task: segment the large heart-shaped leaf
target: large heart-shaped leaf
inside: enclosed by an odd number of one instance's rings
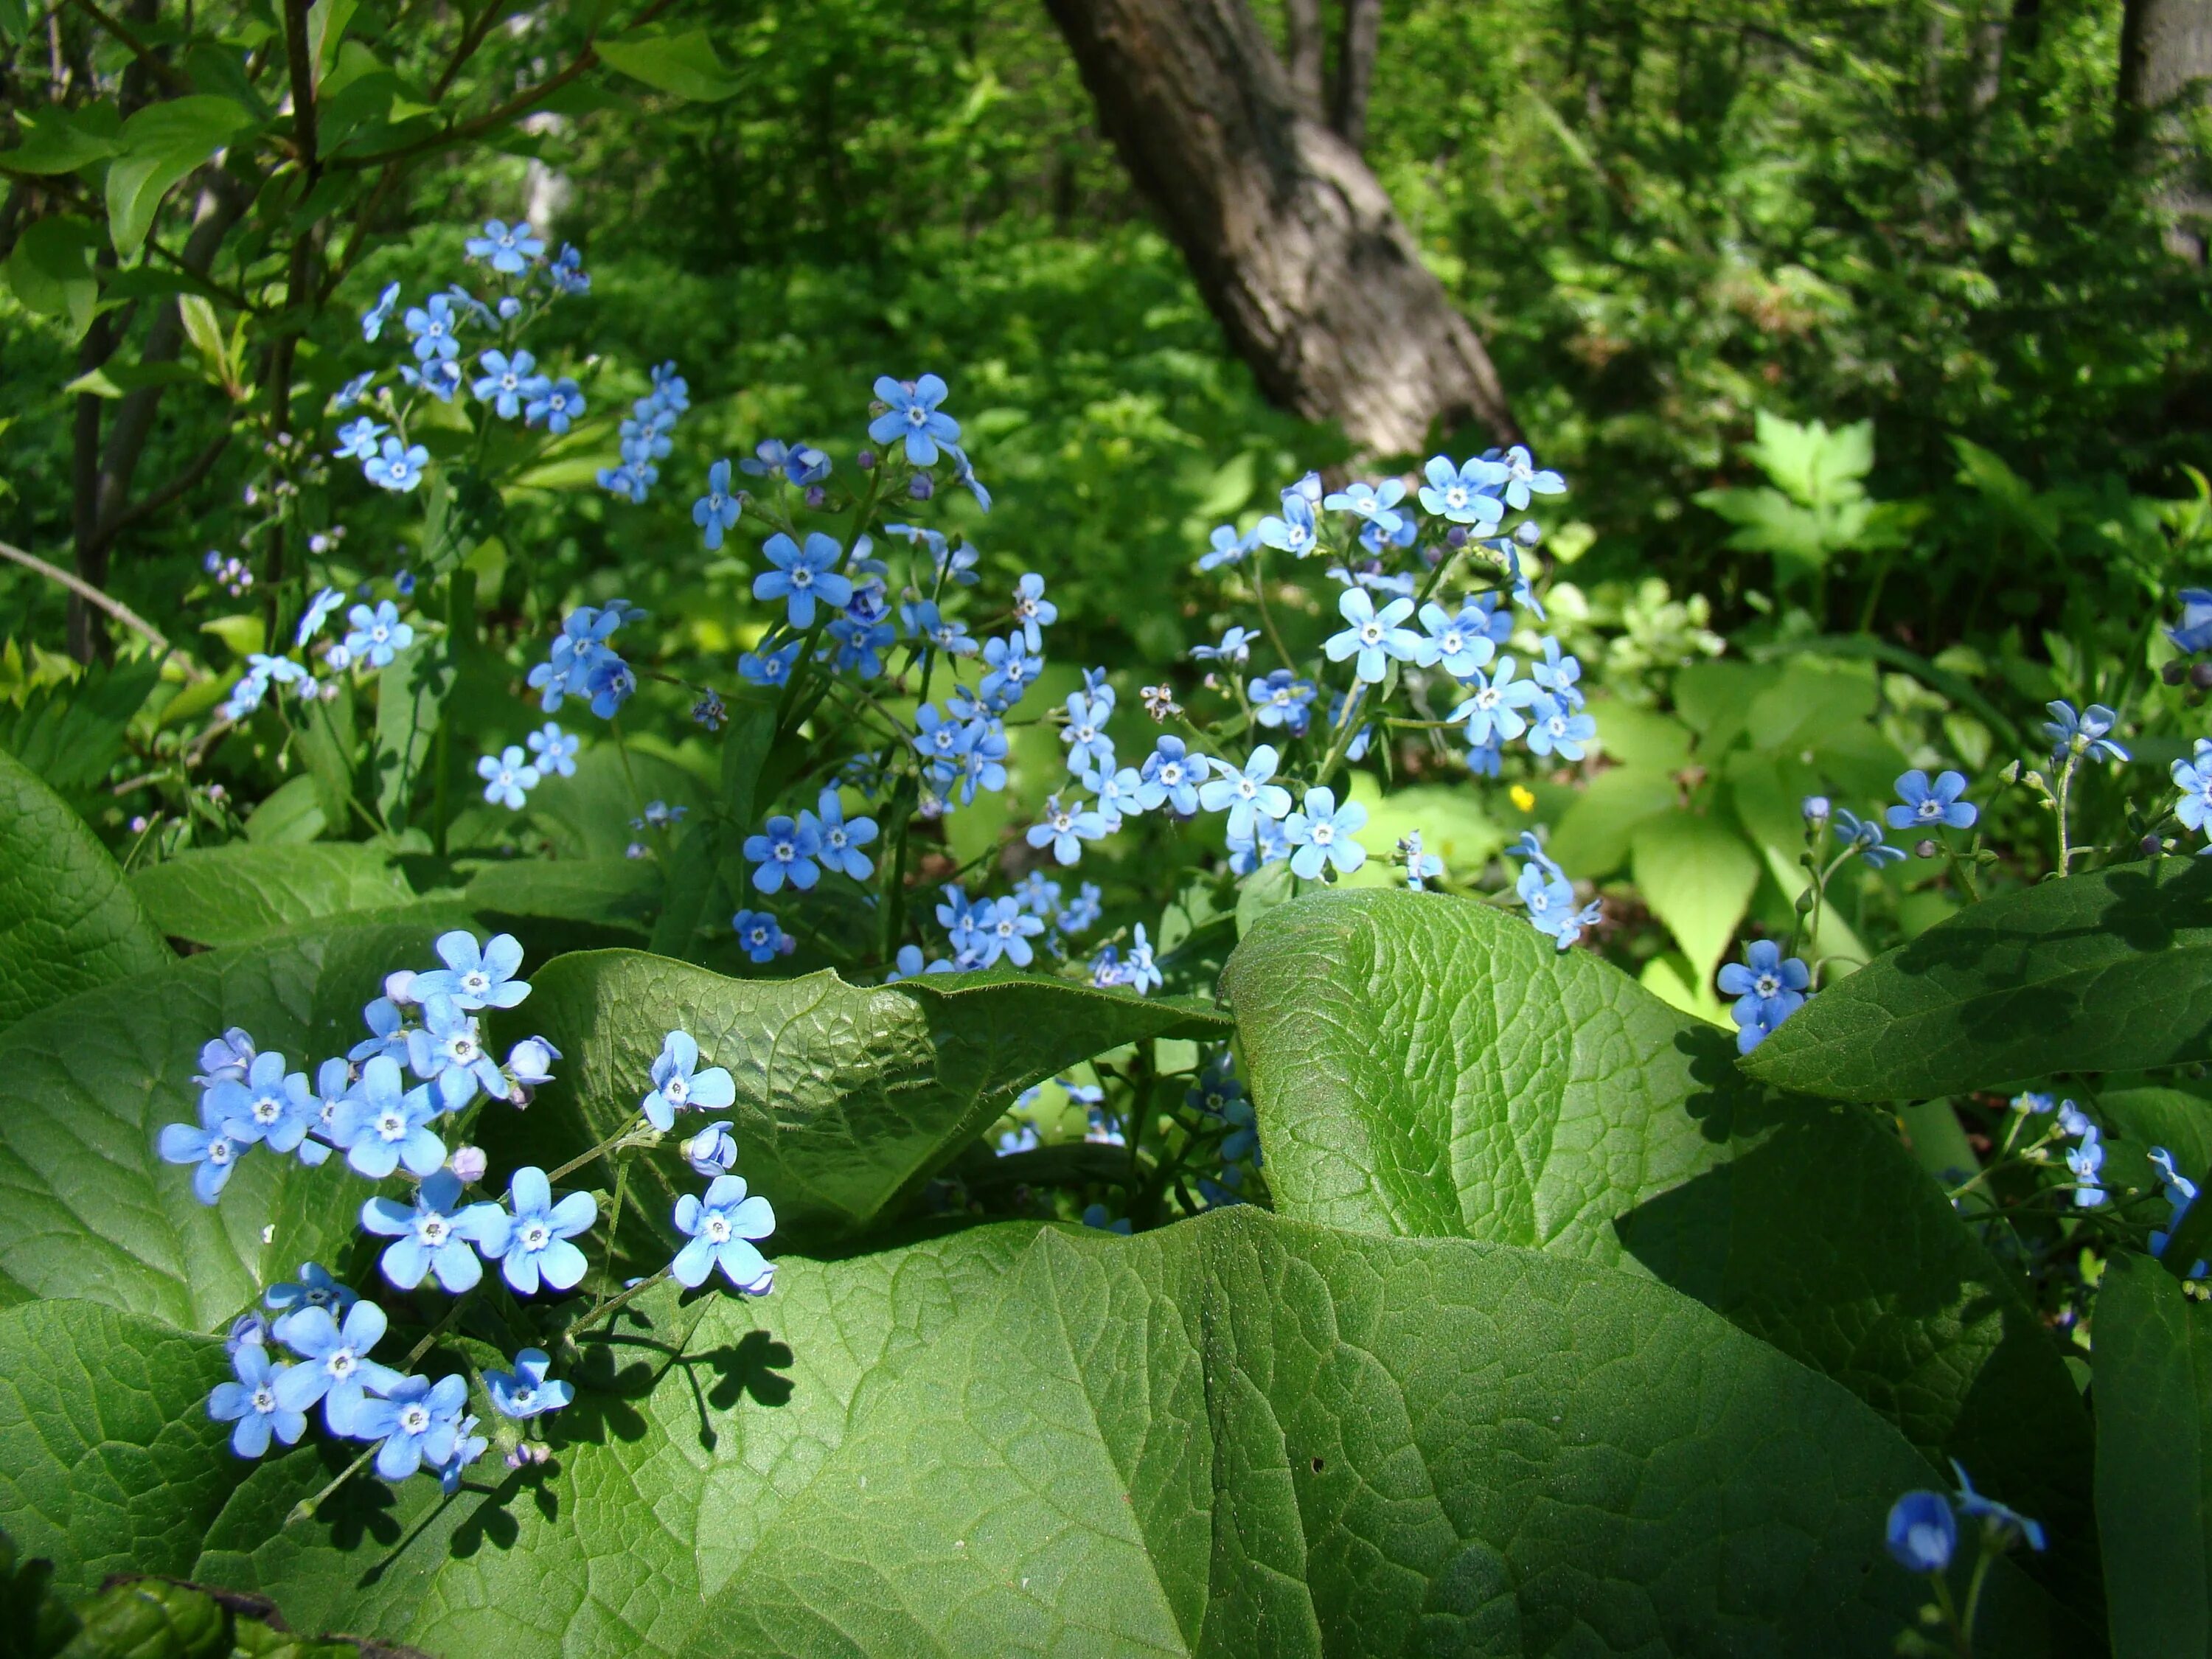
[[[1658,1284],[1510,1247],[1340,1235],[1242,1209],[1127,1241],[1059,1229],[991,1228],[847,1261],[784,1260],[771,1297],[647,1298],[651,1324],[592,1346],[577,1403],[548,1422],[556,1463],[520,1475],[493,1467],[451,1501],[420,1478],[394,1490],[357,1477],[308,1521],[285,1526],[288,1510],[339,1464],[343,1447],[301,1448],[243,1475],[198,1407],[225,1366],[211,1340],[156,1366],[179,1340],[142,1322],[15,1340],[51,1308],[0,1316],[0,1468],[24,1471],[1,1492],[0,1521],[79,1586],[127,1548],[143,1567],[272,1597],[294,1626],[368,1633],[437,1653],[708,1654],[1560,1651],[1847,1655],[1885,1651],[1923,1595],[1881,1553],[1883,1511],[1925,1469],[1895,1432],[1847,1394]],[[117,1463],[88,1514],[67,1472],[106,1447],[109,1423],[205,1458],[215,1485],[182,1464]],[[1994,1652],[2041,1651],[2039,1596],[2000,1567],[1981,1627]],[[56,1388],[9,1376],[75,1340]]]
[[[1018,1091],[1089,1056],[1140,1038],[1227,1032],[1227,1018],[1191,999],[1151,998],[1013,972],[922,977],[882,988],[849,987],[830,970],[782,981],[732,979],[674,960],[619,950],[561,957],[536,975],[527,1018],[565,1054],[562,1078],[526,1115],[501,1115],[485,1121],[484,1143],[495,1157],[557,1164],[600,1141],[636,1115],[666,1033],[681,1027],[698,1042],[706,1064],[727,1068],[737,1084],[732,1121],[744,1176],[776,1206],[781,1238],[799,1241],[850,1234],[887,1215],[994,1121]],[[663,1228],[678,1192],[697,1185],[670,1146],[634,1169],[630,1191]]]
[[[246,1156],[216,1207],[198,1204],[185,1170],[160,1162],[155,1143],[164,1123],[197,1121],[198,1054],[203,1043],[235,1024],[312,1075],[321,1058],[342,1053],[362,1036],[361,1011],[393,967],[430,964],[429,941],[455,919],[426,905],[423,922],[307,929],[256,945],[196,956],[160,975],[79,994],[0,1032],[0,1302],[55,1297],[87,1298],[200,1331],[217,1328],[257,1297],[264,1285],[349,1237],[364,1188],[338,1162],[313,1171],[263,1150]]]
[[[325,842],[290,845],[240,842],[221,848],[188,851],[137,872],[131,886],[165,935],[213,946],[247,944],[319,918],[412,903],[417,896],[385,851],[365,844]]]
[[[1272,912],[1246,939],[1224,978],[1255,1100],[1270,1183],[1282,1212],[1355,1231],[1480,1238],[1647,1270],[1859,1395],[1935,1462],[1958,1455],[1984,1484],[2045,1520],[2062,1543],[2053,1558],[2092,1596],[2087,1424],[2061,1360],[2023,1297],[1891,1133],[1863,1110],[1769,1097],[1741,1079],[1729,1036],[1675,1012],[1593,955],[1559,951],[1525,922],[1486,906],[1431,895],[1322,895]]]
[[[2123,1254],[2108,1258],[2096,1304],[2095,1394],[2098,1424],[2096,1486],[2114,1659],[2156,1659],[2212,1651],[2212,1311],[2185,1297],[2180,1283],[2151,1259]]]
[[[2212,861],[2174,857],[2045,883],[1966,908],[1814,998],[1743,1062],[1752,1074],[1777,1085],[1847,1100],[1886,1101],[2002,1088],[2058,1073],[2147,1069],[2212,1058]]]
[[[40,1008],[78,992],[163,965],[175,959],[127,886],[115,861],[73,810],[12,755],[0,749],[0,1030]]]

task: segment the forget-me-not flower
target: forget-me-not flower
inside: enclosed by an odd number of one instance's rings
[[[1240,840],[1253,837],[1255,816],[1280,820],[1291,810],[1291,797],[1287,788],[1271,781],[1280,757],[1273,745],[1261,744],[1253,750],[1241,770],[1224,762],[1214,762],[1213,775],[1200,787],[1200,801],[1206,811],[1227,812],[1227,834]]]
[[[874,872],[872,860],[860,849],[876,840],[878,826],[872,817],[845,817],[836,787],[823,788],[818,795],[815,814],[801,813],[801,821],[812,826],[818,846],[816,855],[824,867],[863,882]]]
[[[325,1424],[333,1433],[349,1435],[352,1415],[362,1402],[365,1387],[384,1390],[399,1382],[400,1374],[368,1358],[387,1329],[386,1315],[374,1302],[356,1301],[343,1314],[343,1323],[324,1307],[304,1307],[284,1321],[278,1338],[302,1361],[277,1374],[275,1385],[276,1403],[283,1410],[303,1413],[319,1401],[323,1404]]]
[[[364,1398],[351,1409],[348,1433],[354,1438],[381,1442],[374,1463],[380,1476],[392,1482],[406,1479],[427,1464],[434,1468],[451,1458],[467,1398],[467,1378],[456,1373],[434,1382],[419,1375],[398,1377],[377,1397]]]
[[[365,414],[337,429],[338,447],[333,453],[337,458],[368,461],[376,459],[380,453],[378,440],[390,429]]]
[[[1203,573],[1241,561],[1256,540],[1256,532],[1240,533],[1233,524],[1224,524],[1216,527],[1210,534],[1210,551],[1200,557],[1195,568]]]
[[[1885,1543],[1893,1559],[1908,1571],[1922,1575],[1941,1574],[1948,1569],[1957,1544],[1957,1527],[1952,1504],[1945,1495],[1924,1489],[1905,1492],[1891,1508],[1887,1519]]]
[[[231,1356],[235,1380],[217,1384],[206,1401],[209,1417],[215,1421],[235,1423],[229,1443],[234,1453],[242,1458],[258,1458],[266,1453],[272,1437],[286,1445],[295,1444],[306,1430],[304,1412],[286,1409],[278,1402],[275,1384],[285,1367],[274,1363],[264,1345],[246,1341],[234,1349]]]
[[[1587,745],[1595,739],[1595,721],[1589,714],[1576,712],[1556,696],[1540,695],[1528,707],[1528,748],[1537,756],[1556,755],[1571,763],[1584,759]]]
[[[2069,702],[2055,700],[2045,706],[2052,719],[2043,723],[2043,731],[2052,744],[2053,764],[2063,763],[2069,753],[2077,753],[2087,759],[2115,763],[2126,763],[2130,757],[2127,750],[2110,737],[2118,717],[2111,708],[2094,703],[2078,714]]]
[[[1279,668],[1249,681],[1246,690],[1258,724],[1263,727],[1286,729],[1293,737],[1304,732],[1310,718],[1310,706],[1317,696],[1317,686],[1300,678],[1287,668]]]
[[[479,778],[484,781],[483,798],[488,804],[502,805],[512,811],[520,811],[526,803],[526,792],[536,787],[541,780],[537,768],[528,763],[522,746],[509,744],[499,755],[486,754],[479,758],[477,769]]]
[[[408,1031],[409,1064],[417,1077],[435,1084],[443,1109],[456,1109],[470,1102],[478,1088],[498,1098],[507,1087],[502,1072],[483,1043],[477,1019],[443,994],[434,994],[423,1001],[423,1025]]]
[[[516,977],[523,959],[522,947],[512,934],[496,934],[480,946],[473,933],[458,928],[441,935],[433,946],[445,968],[415,975],[409,993],[416,1001],[426,1004],[432,996],[445,995],[461,1010],[475,1011],[488,1007],[513,1008],[530,995],[529,982]]]
[[[1435,646],[1401,624],[1414,611],[1414,601],[1403,598],[1392,600],[1377,611],[1367,591],[1355,587],[1340,595],[1338,609],[1349,627],[1324,641],[1323,652],[1330,661],[1340,662],[1356,657],[1355,672],[1361,681],[1374,684],[1384,678],[1389,659],[1419,663],[1428,659]]]
[[[755,963],[767,963],[782,951],[787,940],[775,916],[770,912],[740,909],[732,915],[732,925],[739,945]]]
[[[1528,726],[1521,712],[1544,694],[1532,680],[1515,678],[1517,665],[1510,655],[1499,659],[1494,673],[1486,674],[1480,670],[1464,678],[1469,696],[1449,713],[1448,719],[1454,722],[1465,721],[1469,746],[1481,749],[1494,741],[1510,741],[1522,736]]]
[[[465,240],[465,252],[471,258],[487,260],[494,270],[508,275],[519,274],[544,252],[544,244],[526,221],[511,225],[495,218],[485,222],[481,234]]]
[[[361,316],[362,331],[365,341],[373,343],[378,340],[400,296],[402,286],[398,282],[392,282],[383,289],[376,303]]]
[[[854,582],[836,569],[844,552],[837,540],[820,532],[809,532],[803,548],[780,531],[768,538],[762,550],[774,568],[756,576],[751,589],[756,599],[786,599],[787,623],[795,629],[807,629],[813,624],[817,599],[833,607],[842,607],[853,598]]]
[[[653,1127],[665,1133],[672,1129],[676,1115],[684,1110],[716,1110],[732,1106],[735,1098],[734,1080],[726,1070],[719,1066],[698,1070],[701,1055],[696,1042],[687,1031],[678,1029],[665,1034],[662,1053],[653,1062],[651,1072],[653,1088],[641,1102],[641,1110]]]
[[[215,1106],[210,1095],[204,1095],[200,1103],[200,1126],[173,1122],[164,1127],[158,1139],[159,1154],[166,1163],[195,1165],[191,1188],[201,1204],[215,1205],[228,1182],[238,1159],[252,1144],[235,1138],[226,1125],[223,1113]]]
[[[1365,860],[1365,849],[1354,837],[1368,819],[1365,806],[1350,799],[1339,805],[1332,789],[1322,787],[1307,790],[1300,811],[1291,813],[1282,825],[1287,841],[1295,849],[1290,860],[1294,875],[1310,880],[1321,878],[1325,864],[1346,875],[1359,868]]]
[[[787,883],[799,890],[810,890],[818,880],[819,870],[815,860],[821,849],[820,836],[810,817],[796,821],[786,814],[769,817],[762,832],[748,836],[742,848],[744,858],[757,866],[752,877],[754,887],[762,893],[775,893]]]
[[[1811,979],[1806,963],[1796,957],[1784,958],[1776,942],[1761,939],[1747,944],[1744,963],[1726,964],[1718,971],[1717,984],[1722,993],[1737,999],[1733,1012],[1739,1030],[1739,1052],[1748,1053],[1772,1030],[1803,1005]]]
[[[1138,800],[1145,811],[1157,810],[1164,804],[1176,815],[1193,817],[1200,809],[1198,787],[1206,778],[1212,763],[1206,756],[1188,750],[1183,738],[1164,734],[1157,739],[1155,751],[1142,761]]]
[[[271,1049],[256,1053],[242,1079],[224,1079],[209,1088],[204,1103],[219,1113],[224,1131],[240,1147],[264,1142],[275,1152],[288,1153],[295,1150],[318,1119],[319,1103],[313,1098],[305,1073],[286,1073],[284,1055]]]
[[[1030,826],[1024,836],[1030,846],[1040,848],[1049,846],[1058,864],[1070,866],[1080,860],[1082,841],[1097,839],[1109,831],[1103,814],[1077,801],[1064,802],[1057,793],[1047,799],[1040,821]]]
[[[1301,558],[1316,550],[1317,541],[1312,501],[1302,492],[1295,489],[1283,492],[1281,516],[1270,515],[1261,519],[1254,533],[1258,542]]]
[[[1394,509],[1407,494],[1402,480],[1391,477],[1375,485],[1358,481],[1349,483],[1344,490],[1327,495],[1322,504],[1328,510],[1350,512],[1388,534],[1397,532],[1404,521],[1403,516]]]
[[[1488,631],[1488,617],[1472,605],[1463,605],[1458,612],[1449,612],[1432,600],[1421,605],[1418,618],[1428,635],[1432,661],[1462,681],[1488,665],[1495,656],[1496,646]]]
[[[876,398],[890,406],[885,413],[872,420],[867,430],[873,441],[887,444],[903,440],[908,462],[917,466],[932,466],[938,459],[938,445],[958,440],[961,431],[958,422],[937,407],[949,393],[946,383],[935,374],[925,374],[910,384],[885,376],[878,377],[872,388]]]
[[[528,733],[526,740],[542,777],[549,775],[574,776],[576,770],[576,757],[580,748],[580,737],[565,732],[556,723],[549,721],[542,729]]]
[[[553,434],[566,434],[574,420],[586,412],[586,401],[575,380],[566,377],[548,381],[541,377],[539,387],[523,408],[526,424],[535,426],[542,422]]]
[[[1846,809],[1838,808],[1832,811],[1832,823],[1836,834],[1845,844],[1855,848],[1866,864],[1878,871],[1887,864],[1903,861],[1905,856],[1905,850],[1887,845],[1880,822],[1872,819],[1862,820]]]
[[[365,461],[363,471],[369,482],[397,493],[412,491],[421,482],[429,457],[427,448],[419,444],[409,446],[395,436],[384,437],[380,453]]]
[[[1498,523],[1503,516],[1503,505],[1492,491],[1506,481],[1508,470],[1500,463],[1477,458],[1456,467],[1447,455],[1432,456],[1423,469],[1427,483],[1419,489],[1419,499],[1425,510],[1455,524],[1487,526]]]
[[[1059,617],[1056,605],[1044,598],[1045,586],[1043,578],[1032,571],[1019,577],[1012,599],[1012,623],[1020,629],[1028,651],[1034,654],[1042,651],[1041,628],[1053,624]]]
[[[403,1162],[411,1173],[426,1178],[445,1162],[445,1144],[428,1125],[443,1109],[428,1085],[404,1090],[398,1067],[390,1057],[380,1054],[366,1061],[356,1094],[341,1103],[336,1118],[337,1137],[347,1148],[349,1164],[358,1173],[375,1180],[389,1176]]]
[[[351,658],[366,660],[373,667],[382,668],[392,661],[397,653],[412,645],[415,635],[411,625],[399,619],[394,602],[384,599],[373,610],[366,605],[355,605],[347,614],[351,629],[343,642]]]
[[[296,1281],[280,1281],[269,1286],[263,1299],[274,1316],[270,1333],[281,1341],[287,1320],[293,1315],[309,1307],[322,1308],[339,1318],[359,1299],[358,1293],[317,1262],[302,1262]]]
[[[1041,657],[1025,653],[1017,635],[1011,635],[985,641],[981,655],[988,670],[981,683],[979,691],[987,702],[994,700],[1002,705],[1017,702],[1043,667]]]
[[[709,551],[720,549],[726,531],[737,523],[743,512],[742,503],[730,488],[731,466],[728,459],[719,459],[709,467],[707,494],[695,502],[692,514],[695,524],[702,530],[704,545]]]
[[[511,1419],[526,1420],[564,1407],[574,1400],[574,1386],[565,1381],[547,1379],[551,1359],[543,1349],[524,1348],[515,1355],[513,1372],[492,1369],[484,1374],[485,1388],[497,1412]]]
[[[1901,830],[1970,827],[1978,820],[1978,808],[1960,799],[1967,782],[1957,771],[1943,770],[1931,784],[1925,772],[1916,768],[1899,776],[1895,787],[1903,805],[1889,806],[1886,815],[1891,827]]]
[[[754,1243],[772,1235],[775,1226],[772,1206],[763,1196],[748,1196],[745,1181],[732,1173],[715,1176],[703,1197],[684,1194],[674,1206],[674,1224],[690,1239],[671,1262],[672,1276],[688,1288],[697,1288],[719,1267],[730,1283],[740,1291],[760,1295],[772,1285],[773,1271]]]
[[[593,1226],[598,1214],[597,1200],[588,1192],[570,1193],[555,1202],[546,1172],[534,1166],[525,1166],[514,1171],[508,1195],[512,1218],[502,1218],[495,1240],[486,1241],[485,1255],[501,1258],[502,1274],[508,1285],[522,1296],[535,1294],[541,1282],[556,1291],[571,1290],[582,1279],[587,1264],[583,1252],[569,1241]]]
[[[483,1275],[477,1247],[495,1256],[506,1237],[506,1218],[497,1206],[489,1203],[460,1204],[464,1183],[451,1170],[441,1169],[421,1182],[411,1206],[380,1195],[366,1200],[360,1213],[360,1224],[367,1232],[396,1240],[383,1253],[380,1265],[386,1279],[400,1289],[415,1289],[427,1274],[434,1274],[442,1288],[454,1294],[477,1285]]]
[[[536,359],[529,351],[518,349],[512,355],[495,349],[482,353],[478,362],[483,373],[471,386],[477,398],[491,403],[500,417],[512,420],[522,413],[526,403],[532,400],[550,383],[536,374]]]
[[[1528,507],[1531,493],[1551,495],[1563,493],[1566,487],[1564,478],[1555,471],[1535,469],[1529,450],[1517,444],[1508,450],[1503,461],[1506,474],[1504,491],[1507,503],[1517,511]]]

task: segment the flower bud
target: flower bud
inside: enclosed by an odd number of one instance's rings
[[[413,1005],[412,987],[416,975],[414,970],[400,969],[387,975],[383,983],[384,994],[395,1006],[403,1007]]]
[[[1831,816],[1832,805],[1828,798],[1819,795],[1811,795],[1805,798],[1801,805],[1803,819],[1809,824],[1817,825],[1825,823]]]
[[[2164,683],[2171,686],[2179,685],[2188,677],[2189,665],[2183,661],[2177,659],[2166,662],[2161,670],[2161,676]]]
[[[472,1184],[482,1180],[488,1170],[488,1156],[482,1148],[464,1146],[456,1149],[450,1158],[451,1171],[465,1184]]]
[[[2159,857],[2164,850],[2163,842],[2157,835],[2147,835],[2142,838],[2140,847],[2141,854],[2146,858]]]
[[[1917,843],[1914,849],[1916,856],[1923,860],[1930,860],[1938,856],[1941,849],[1936,841],[1930,838],[1923,840]]]
[[[712,1122],[680,1145],[679,1152],[696,1172],[710,1180],[732,1170],[736,1165],[738,1148],[727,1121]]]
[[[563,1057],[544,1036],[533,1036],[517,1042],[510,1051],[506,1068],[514,1079],[526,1087],[533,1087],[551,1081],[550,1065]]]
[[[908,483],[908,492],[910,498],[917,501],[927,501],[933,497],[934,491],[933,479],[927,473],[917,473]]]
[[[1469,538],[1469,533],[1466,526],[1454,524],[1446,532],[1445,539],[1449,546],[1455,550],[1465,547]]]
[[[855,459],[855,465],[863,471],[873,470],[877,464],[878,457],[872,450],[864,449],[858,453]]]
[[[811,486],[806,489],[804,499],[806,506],[811,509],[819,509],[825,504],[827,497],[826,490],[820,484]]]
[[[2212,690],[2212,662],[2200,662],[2191,668],[2189,678],[2193,687],[2200,690]]]

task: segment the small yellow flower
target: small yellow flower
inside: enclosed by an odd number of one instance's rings
[[[1535,797],[1527,787],[1518,782],[1510,787],[1509,797],[1516,809],[1523,813],[1533,811],[1536,804]]]

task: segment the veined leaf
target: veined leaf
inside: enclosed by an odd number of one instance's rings
[[[2212,860],[2172,857],[2045,883],[1970,906],[1816,996],[1742,1062],[1753,1075],[1777,1085],[1846,1100],[1877,1101],[1999,1089],[2057,1073],[2148,1069],[2212,1058]]]
[[[109,166],[106,190],[110,234],[117,252],[126,258],[137,253],[144,241],[163,197],[169,189],[255,124],[252,112],[231,98],[211,94],[192,94],[157,102],[138,111],[124,124],[120,137],[122,152]]]
[[[1829,1375],[1894,1422],[1938,1470],[1955,1455],[1989,1486],[2066,1538],[2050,1559],[2091,1601],[2088,1426],[2059,1357],[2013,1280],[1975,1240],[1894,1135],[1866,1112],[1768,1097],[1741,1078],[1731,1035],[1675,1012],[1607,963],[1580,951],[1560,953],[1522,919],[1445,896],[1376,893],[1304,898],[1261,919],[1224,977],[1255,1103],[1270,1185],[1282,1213],[1360,1231],[1482,1238],[1650,1272],[1794,1358]]]
[[[234,1024],[311,1076],[322,1058],[343,1053],[362,1036],[361,1011],[393,968],[432,964],[431,939],[455,918],[425,905],[422,922],[362,926],[320,922],[252,946],[197,955],[160,975],[81,994],[0,1032],[0,1302],[81,1297],[202,1332],[222,1328],[269,1284],[349,1239],[367,1187],[337,1159],[316,1170],[260,1148],[240,1159],[217,1207],[198,1203],[186,1170],[161,1162],[155,1144],[164,1123],[198,1121],[200,1046]]]
[[[258,844],[249,842],[214,848],[189,850],[134,874],[132,888],[163,934],[212,946],[246,944],[316,919],[413,903],[417,896],[383,849],[361,843]]]
[[[593,1146],[636,1115],[666,1032],[682,1027],[699,1043],[705,1064],[726,1067],[736,1081],[737,1102],[729,1113],[746,1178],[775,1204],[782,1238],[834,1237],[854,1232],[888,1215],[1000,1115],[1018,1091],[1092,1055],[1139,1038],[1227,1031],[1225,1018],[1190,1000],[1139,996],[1014,972],[921,977],[881,988],[851,987],[827,970],[790,980],[739,980],[645,953],[610,950],[561,957],[534,975],[528,1019],[565,1054],[561,1076],[525,1116],[487,1119],[484,1143],[495,1157],[555,1164]],[[663,1234],[677,1194],[697,1184],[670,1144],[633,1169],[630,1193]],[[708,1121],[700,1116],[677,1127],[685,1135]]]
[[[76,993],[173,963],[175,959],[130,889],[116,862],[76,812],[12,755],[0,749],[0,1031],[37,1011]]]
[[[677,33],[643,33],[597,43],[597,54],[612,68],[659,91],[693,101],[718,101],[735,94],[740,85],[726,69],[705,30],[696,29]]]

